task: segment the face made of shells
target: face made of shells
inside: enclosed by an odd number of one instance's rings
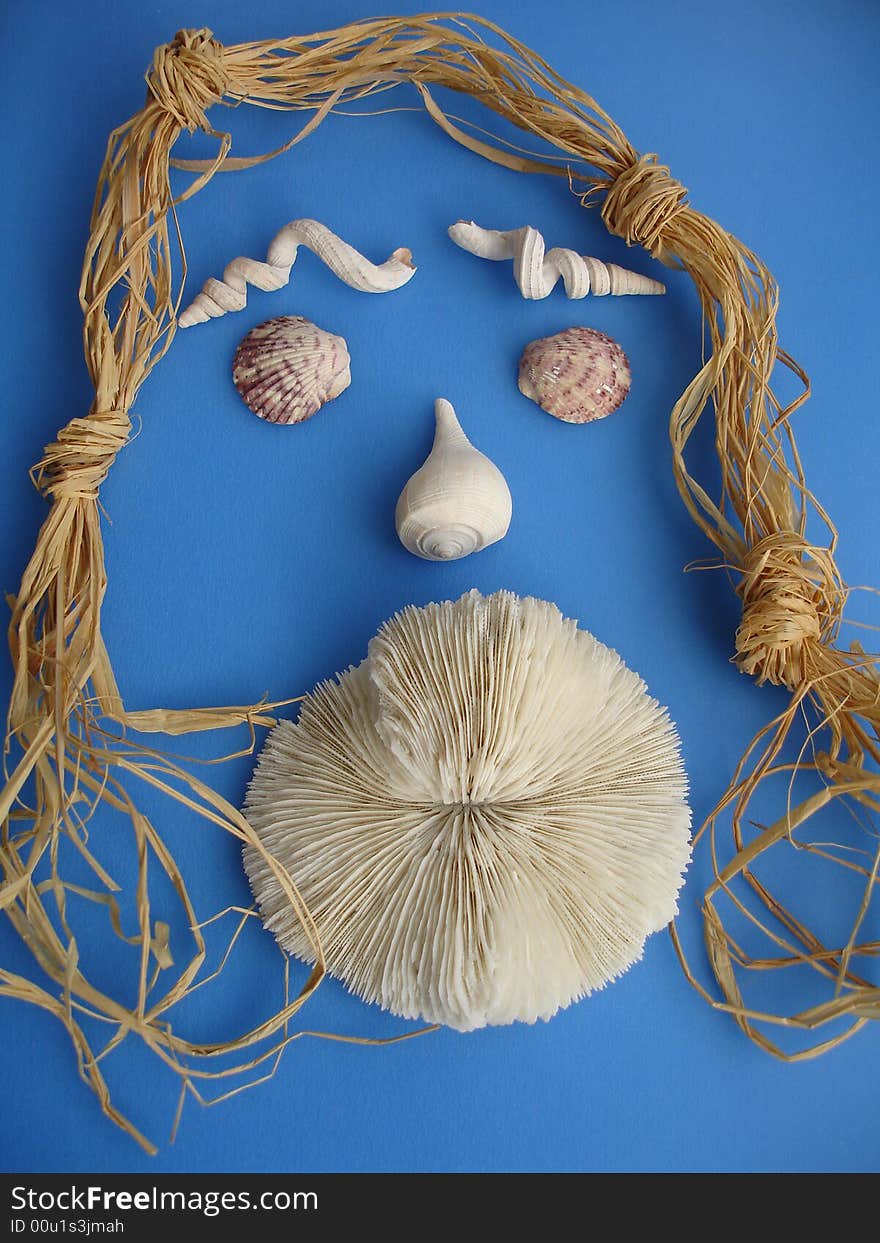
[[[325,404],[343,392],[351,384],[350,359],[345,340],[298,316],[281,316],[267,321],[252,329],[238,345],[233,361],[232,377],[236,388],[249,408],[261,419],[278,424],[293,424],[309,418]]]
[[[555,417],[567,423],[587,423],[606,417],[620,407],[629,392],[631,381],[629,361],[621,346],[611,337],[595,329],[575,326],[557,334],[531,342],[524,351],[519,364],[518,386],[521,392]]]

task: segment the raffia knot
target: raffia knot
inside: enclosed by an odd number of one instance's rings
[[[628,245],[639,244],[656,256],[664,249],[663,233],[678,214],[687,207],[687,189],[670,175],[668,167],[658,164],[656,154],[645,154],[616,177],[607,189],[601,212],[604,223],[610,232],[625,239]]]
[[[220,100],[227,91],[228,75],[225,65],[223,45],[214,39],[210,30],[204,28],[197,30],[180,30],[173,41],[156,49],[151,70],[145,75],[149,91],[162,107],[191,132],[209,128],[206,113],[208,108]]]
[[[783,531],[767,536],[748,551],[741,566],[742,578],[737,589],[743,603],[743,618],[736,635],[736,663],[742,672],[755,676],[759,684],[767,681],[793,690],[802,687],[811,677],[809,654],[812,645],[827,642],[839,628],[846,591],[830,551],[810,545],[799,534]]]
[[[56,441],[45,447],[43,459],[32,469],[31,476],[35,485],[44,496],[57,499],[74,497],[94,500],[119,451],[126,443],[131,430],[131,422],[126,412],[119,410],[91,412],[86,418],[75,418],[59,431]]]

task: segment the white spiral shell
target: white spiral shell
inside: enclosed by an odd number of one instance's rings
[[[275,291],[287,285],[300,245],[311,250],[347,285],[362,292],[379,293],[392,291],[407,283],[415,273],[411,252],[405,248],[397,248],[383,264],[374,264],[318,221],[303,217],[284,226],[271,242],[265,262],[242,256],[233,259],[224,270],[223,279],[210,278],[193,301],[178,317],[178,327],[185,328],[243,309],[247,303],[247,286],[251,285],[263,291]]]
[[[665,293],[665,286],[656,280],[566,248],[553,248],[546,252],[543,236],[531,226],[505,231],[485,229],[470,221],[459,221],[448,229],[449,236],[456,245],[479,257],[491,260],[514,259],[514,277],[525,299],[542,299],[547,297],[561,278],[568,299],[582,299],[591,293],[595,296],[614,295],[656,295]]]
[[[435,404],[436,431],[432,450],[425,462],[408,480],[397,502],[395,524],[400,541],[412,553],[427,560],[442,561],[459,559],[500,540],[508,530],[512,513],[512,499],[506,480],[496,465],[469,442],[459,423],[452,405],[440,397]]]

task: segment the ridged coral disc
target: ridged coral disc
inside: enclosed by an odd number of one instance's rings
[[[628,358],[619,343],[606,334],[591,328],[575,326],[554,335],[531,342],[520,358],[518,381],[519,390],[552,416],[569,423],[585,423],[604,418],[618,409],[631,389],[631,373]]]
[[[344,339],[320,328],[302,317],[284,316],[271,319],[252,329],[238,345],[233,361],[232,380],[248,407],[261,418],[273,423],[290,424],[305,420],[347,388],[351,382],[349,353]]]
[[[501,592],[486,598],[473,591],[457,601],[406,609],[381,628],[361,665],[320,686],[303,702],[298,723],[280,722],[264,745],[247,797],[246,813],[265,846],[289,871],[316,921],[329,969],[357,994],[401,1015],[463,1029],[545,1017],[613,979],[641,956],[645,939],[671,919],[690,851],[686,781],[674,727],[638,677],[614,653],[546,602]],[[315,956],[274,876],[254,848],[245,848],[244,862],[265,923],[286,950],[303,959]]]

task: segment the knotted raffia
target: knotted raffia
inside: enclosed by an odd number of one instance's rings
[[[224,47],[214,39],[208,30],[180,30],[171,43],[156,49],[151,70],[146,79],[149,92],[162,109],[170,115],[178,125],[192,132],[198,129],[210,130],[206,114],[208,108],[223,98],[229,87]]]
[[[794,692],[809,681],[816,651],[830,644],[836,636],[846,595],[842,580],[829,550],[815,548],[794,532],[780,531],[766,537],[747,550],[741,567],[742,575],[737,588],[743,604],[742,622],[736,633],[736,661],[742,671],[755,677],[759,684],[767,681],[784,686]]]
[[[58,440],[46,447],[43,457],[31,473],[36,487],[47,499],[76,498],[87,500],[97,500],[99,490],[115,460],[117,454],[126,443],[131,430],[131,420],[123,410],[94,411],[85,419],[73,419],[59,431]]]
[[[707,823],[716,878],[702,901],[706,941],[721,1000],[687,973],[710,1003],[729,1012],[754,1041],[778,1056],[809,1056],[829,1048],[880,1014],[880,992],[859,973],[880,944],[859,939],[880,866],[876,837],[865,829],[857,852],[843,847],[823,823],[822,845],[809,842],[804,825],[822,808],[842,798],[863,815],[880,808],[880,686],[876,658],[835,645],[847,591],[834,564],[835,530],[806,487],[789,420],[809,392],[806,376],[777,345],[777,288],[761,260],[718,225],[687,205],[685,190],[653,156],[641,156],[589,96],[563,80],[535,53],[481,20],[425,16],[360,22],[325,34],[224,47],[206,31],[184,31],[154,55],[144,108],[112,134],[99,178],[80,290],[87,363],[96,394],[90,414],[74,414],[35,469],[34,479],[52,504],[14,602],[9,635],[15,677],[9,712],[5,787],[0,795],[0,906],[33,957],[32,976],[0,968],[0,993],[34,1003],[59,1018],[73,1041],[80,1071],[110,1117],[149,1149],[149,1142],[112,1105],[101,1059],[129,1035],[137,1036],[182,1079],[181,1101],[204,1080],[266,1077],[291,1038],[289,1023],[322,978],[325,961],[315,927],[290,875],[263,847],[242,814],[190,771],[126,735],[125,729],[176,733],[243,725],[249,733],[272,722],[272,705],[126,713],[102,639],[100,617],[106,581],[98,504],[99,487],[128,437],[132,405],[143,381],[172,341],[181,290],[172,283],[172,247],[178,242],[176,209],[216,174],[257,162],[230,157],[231,137],[210,127],[209,112],[219,101],[307,111],[310,119],[281,152],[307,136],[335,106],[405,82],[414,83],[430,116],[459,144],[510,169],[564,176],[587,205],[599,199],[608,229],[691,275],[701,302],[709,356],[671,412],[674,475],[687,509],[738,579],[744,610],[735,656],[743,671],[791,690],[791,705],[755,739]],[[174,1007],[207,979],[204,926],[160,829],[137,808],[137,790],[144,782],[264,856],[313,946],[315,967],[297,996],[242,1035],[208,1044],[188,1040],[171,1024]],[[760,856],[779,843],[851,869],[864,889],[846,943],[827,946],[779,902],[753,871]],[[77,901],[102,903],[113,931],[133,946],[136,1002],[123,982],[113,997],[95,986],[74,932]],[[753,1011],[742,998],[743,968],[809,966],[829,999],[790,1016]],[[467,93],[557,152],[539,161],[476,137],[446,116],[430,91],[437,84]],[[139,878],[136,889],[137,929],[125,937],[113,879],[98,859],[107,807],[127,817]],[[715,501],[688,471],[684,450],[705,411],[713,411],[723,488]],[[174,202],[169,181],[172,149],[181,133],[200,128],[219,141],[215,160],[176,162],[198,174]],[[152,911],[150,875],[157,869],[170,880],[191,933],[190,945],[170,943],[169,924]],[[750,809],[756,789],[775,775],[788,784],[788,796],[776,823],[753,830]],[[769,957],[752,954],[724,928],[715,900],[723,893],[769,947]],[[809,1033],[836,1019],[832,1035],[791,1052],[769,1040],[766,1023]],[[771,372],[778,361],[802,379],[804,393],[784,409],[772,393]],[[799,760],[786,760],[782,748],[805,717],[811,730]],[[73,883],[68,861],[74,855],[91,867],[93,888]],[[733,842],[722,863],[715,831],[729,809]],[[815,546],[806,538],[808,518],[827,524],[827,544]],[[806,774],[815,788],[797,803],[792,789]],[[93,1043],[95,1015],[108,1035],[102,1045]]]
[[[609,231],[621,237],[630,245],[640,245],[658,258],[664,254],[664,239],[674,221],[686,209],[687,190],[671,176],[668,168],[657,163],[657,155],[646,153],[620,172],[606,190],[601,212],[603,220]]]

